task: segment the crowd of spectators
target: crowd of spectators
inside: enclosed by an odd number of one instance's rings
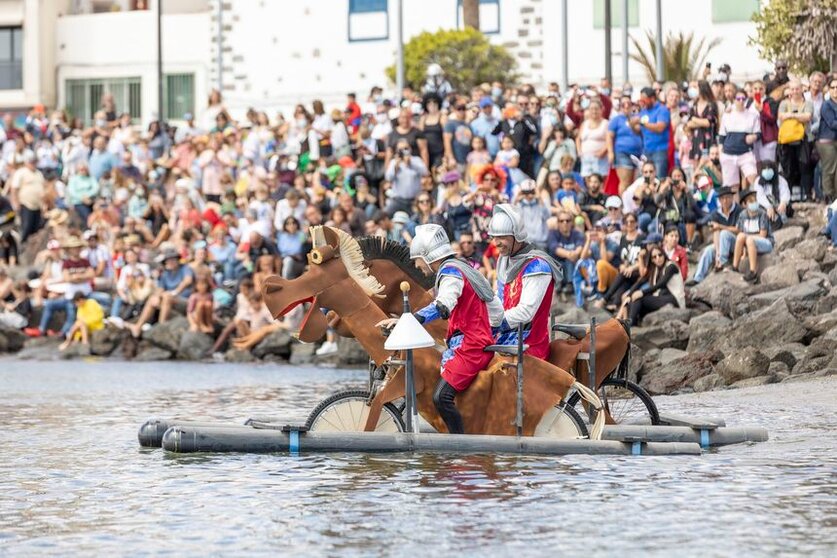
[[[606,308],[636,324],[648,313],[666,304],[685,306],[685,288],[747,260],[745,280],[758,281],[758,255],[773,250],[772,234],[791,217],[796,200],[837,202],[837,78],[816,72],[802,79],[789,76],[787,63],[780,60],[764,79],[735,84],[724,71],[685,83],[655,83],[636,89],[630,84],[573,85],[563,93],[556,83],[539,93],[533,86],[487,83],[459,93],[430,79],[422,92],[407,89],[394,101],[375,86],[364,101],[349,93],[344,106],[328,111],[320,101],[298,106],[287,116],[250,110],[236,122],[215,90],[198,120],[188,113],[175,125],[155,121],[143,130],[106,95],[90,124],[68,118],[64,112],[35,105],[21,124],[7,113],[0,129],[0,277],[1,323],[35,336],[64,335],[65,344],[88,341],[91,332],[111,324],[139,337],[153,324],[185,314],[191,329],[214,335],[216,352],[228,345],[246,350],[283,324],[272,321],[260,299],[260,284],[268,274],[296,277],[305,269],[310,225],[332,225],[355,236],[377,235],[408,244],[417,224],[436,223],[445,226],[459,254],[492,280],[498,253],[486,231],[495,204],[510,201],[523,213],[530,241],[549,252],[564,270],[564,282],[557,287],[565,302]],[[837,211],[830,210],[828,232],[837,243]],[[59,332],[49,328],[57,312],[66,316]],[[319,352],[337,350],[328,341]],[[690,274],[689,256],[699,263]]]

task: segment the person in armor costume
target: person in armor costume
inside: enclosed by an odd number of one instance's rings
[[[563,271],[550,256],[527,241],[527,236],[520,212],[511,204],[500,204],[495,207],[489,226],[488,234],[493,237],[500,255],[497,266],[497,294],[505,309],[504,316],[496,343],[503,345],[517,345],[517,327],[522,323],[524,340],[529,346],[527,353],[543,360],[548,360],[550,342],[549,319],[554,287],[561,284]]]
[[[440,318],[449,320],[446,338],[447,347],[441,358],[441,376],[434,391],[433,400],[450,433],[459,434],[464,433],[462,418],[454,403],[456,394],[468,388],[480,371],[485,370],[495,354],[483,351],[485,347],[494,343],[491,324],[497,325],[502,321],[503,309],[487,280],[466,261],[456,257],[444,228],[434,223],[416,226],[416,233],[410,247],[410,254],[417,267],[427,274],[435,273],[435,301],[414,313],[417,320],[424,324]],[[383,320],[379,325],[387,327],[398,320]]]

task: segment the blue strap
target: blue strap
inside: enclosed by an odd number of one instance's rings
[[[642,444],[642,442],[638,441],[636,441],[632,443],[632,449],[631,454],[634,455],[640,455],[642,454],[641,450]]]
[[[291,430],[289,433],[289,451],[291,455],[298,456],[299,454],[299,430]]]
[[[700,444],[703,449],[706,449],[710,447],[709,434],[709,430],[705,429],[700,429]]]

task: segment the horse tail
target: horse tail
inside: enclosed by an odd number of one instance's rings
[[[605,422],[605,413],[601,401],[595,392],[580,382],[576,381],[573,385],[582,399],[592,406],[596,412],[596,418],[589,432],[589,440],[600,440]]]
[[[617,368],[616,377],[622,379],[627,379],[630,367],[631,347],[631,329],[630,324],[626,320],[618,319],[619,322],[627,334],[627,346],[624,354]]]

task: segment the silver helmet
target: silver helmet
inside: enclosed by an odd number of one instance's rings
[[[513,236],[518,242],[522,242],[526,240],[528,235],[525,229],[522,216],[517,208],[509,204],[499,204],[494,207],[492,217],[489,224],[488,233],[491,237],[498,236]]]
[[[443,258],[454,255],[454,253],[447,235],[443,227],[435,224],[424,224],[416,227],[415,234],[410,246],[410,257],[413,259],[420,258],[428,265]]]

